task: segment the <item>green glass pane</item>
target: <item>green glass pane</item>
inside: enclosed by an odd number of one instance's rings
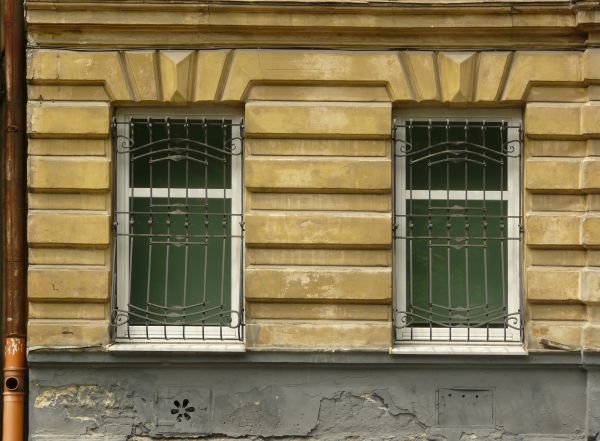
[[[474,200],[470,201],[414,200],[407,202],[407,289],[407,310],[419,317],[414,324],[428,324],[430,320],[442,325],[470,324],[475,325],[487,322],[502,324],[501,316],[507,303],[507,265],[506,214],[507,202]]]
[[[149,198],[130,198],[131,219],[135,222],[130,225],[131,241],[130,311],[134,313],[131,324],[154,324],[154,320],[174,324],[219,324],[228,322],[221,319],[220,313],[231,309],[231,202],[226,199],[190,199],[186,210],[166,205],[167,199],[153,198],[151,206]],[[184,200],[170,200],[183,205]]]
[[[207,120],[205,125],[196,120],[190,120],[186,126],[184,119],[170,119],[168,128],[164,119],[151,119],[151,128],[148,124],[148,119],[134,121],[129,133],[134,142],[134,148],[130,156],[130,181],[134,187],[143,188],[187,188],[231,188],[231,155],[226,151],[232,134],[229,120],[223,128],[222,121]],[[174,160],[161,160],[168,156],[179,154],[184,159]]]
[[[498,191],[507,189],[507,157],[501,153],[501,146],[506,142],[507,127],[498,122],[490,122],[483,126],[479,123],[452,122],[448,123],[440,121],[414,121],[412,126],[408,126],[406,138],[412,149],[406,159],[406,188],[416,190],[475,190]]]

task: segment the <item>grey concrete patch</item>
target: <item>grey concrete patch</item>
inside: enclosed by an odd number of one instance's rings
[[[30,372],[30,428],[32,440],[124,440],[185,439],[269,441],[325,440],[332,441],[543,441],[585,440],[588,386],[586,371],[576,368],[543,367],[524,369],[505,367],[495,368],[412,366],[261,365],[251,364],[189,365],[150,367],[129,365],[121,367],[90,365],[33,367]],[[474,400],[481,400],[483,409],[476,419],[473,414],[474,403],[445,403],[444,416],[440,419],[439,391],[487,391]],[[493,413],[493,424],[487,427],[490,408]]]

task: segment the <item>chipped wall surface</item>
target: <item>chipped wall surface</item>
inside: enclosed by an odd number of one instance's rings
[[[299,440],[412,440],[453,441],[482,440],[525,441],[577,440],[586,439],[586,372],[572,367],[464,367],[424,365],[418,367],[370,365],[328,366],[321,365],[224,363],[218,367],[189,363],[164,367],[135,366],[109,367],[96,366],[53,368],[36,367],[31,372],[31,440],[114,439],[147,440],[170,436],[178,438],[265,440],[270,439]],[[597,375],[593,393],[598,396]]]

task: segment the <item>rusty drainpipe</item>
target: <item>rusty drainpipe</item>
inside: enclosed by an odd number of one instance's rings
[[[25,437],[25,385],[26,363],[26,240],[25,222],[26,220],[25,179],[26,144],[25,131],[25,54],[24,9],[23,0],[3,0],[3,24],[5,55],[6,103],[3,163],[3,272],[3,288],[5,316],[4,360],[2,441],[23,441]]]

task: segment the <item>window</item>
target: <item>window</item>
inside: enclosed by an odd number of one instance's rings
[[[476,112],[452,112],[452,117],[437,117],[441,113],[433,112],[415,112],[394,122],[394,231],[395,337],[398,342],[522,342],[522,319],[520,314],[521,228],[521,174],[522,136],[519,119],[509,112],[480,111]]]
[[[175,112],[166,114],[133,111],[120,113],[112,122],[115,147],[116,207],[114,215],[114,262],[112,323],[116,340],[191,340],[208,341],[243,340],[242,294],[242,162],[243,144],[241,119],[230,114],[214,113],[199,116]]]

